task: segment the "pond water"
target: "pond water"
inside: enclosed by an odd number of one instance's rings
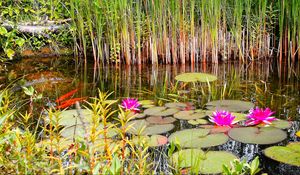
[[[102,66],[95,71],[93,64],[86,66],[78,66],[72,58],[36,58],[32,59],[24,59],[7,66],[0,71],[0,87],[3,88],[14,80],[13,91],[20,93],[20,85],[25,86],[32,86],[40,93],[49,100],[44,104],[53,102],[57,97],[79,87],[78,97],[83,96],[96,96],[99,89],[103,91],[113,91],[113,99],[128,97],[134,97],[140,100],[155,100],[158,105],[177,99],[180,101],[193,101],[195,108],[204,108],[206,103],[210,101],[224,99],[233,99],[253,102],[257,106],[264,107],[268,107],[277,112],[275,116],[282,119],[294,121],[291,128],[287,130],[288,134],[288,139],[279,144],[284,145],[289,141],[300,141],[294,134],[299,130],[300,112],[300,66],[291,67],[287,69],[278,67],[274,63],[266,62],[260,62],[245,64],[239,64],[235,62],[215,65],[216,64],[201,64],[193,66],[167,65],[151,66],[153,65],[131,66],[132,67],[110,65]],[[231,140],[225,144],[212,149],[219,150],[227,150],[247,160],[251,160],[258,154],[263,162],[264,172],[271,174],[297,174],[297,171],[289,166],[280,166],[268,159],[264,158],[261,152],[266,147],[253,144],[244,144]],[[193,86],[182,83],[176,83],[175,76],[185,72],[202,72],[216,75],[219,79],[215,82],[210,84],[204,83],[200,83]],[[160,152],[166,152],[166,147],[160,147],[154,150],[156,163],[156,172],[170,172],[165,155]],[[179,130],[195,127],[181,121],[176,123],[176,129]]]

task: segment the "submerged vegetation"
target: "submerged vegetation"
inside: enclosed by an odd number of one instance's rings
[[[6,0],[1,2],[1,17],[3,25],[9,22],[18,29],[20,22],[37,21],[43,25],[43,21],[55,20],[60,24],[64,24],[65,28],[60,32],[55,32],[51,35],[32,34],[32,39],[26,38],[27,46],[37,37],[44,41],[36,44],[51,44],[60,43],[64,45],[73,45],[76,49],[76,53],[87,59],[92,55],[96,68],[99,63],[122,62],[128,64],[155,63],[174,64],[192,64],[200,62],[210,62],[217,63],[221,60],[239,60],[243,62],[267,59],[278,60],[280,64],[284,62],[292,65],[299,59],[300,11],[300,2],[296,0],[277,0],[273,1],[261,0],[228,0],[224,1],[218,0],[155,0],[151,1],[147,0],[105,0],[101,1],[91,0],[70,0],[48,1],[16,1]],[[3,50],[7,48],[2,45]]]

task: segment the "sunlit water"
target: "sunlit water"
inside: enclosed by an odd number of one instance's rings
[[[92,64],[86,68],[82,65],[78,67],[73,59],[45,58],[41,59],[25,59],[8,66],[0,72],[0,83],[3,87],[13,80],[20,80],[23,76],[27,77],[33,74],[32,79],[25,81],[25,85],[33,85],[39,92],[44,94],[44,97],[48,97],[48,103],[54,101],[58,96],[76,88],[80,88],[80,92],[78,96],[97,96],[97,89],[104,91],[114,91],[113,98],[134,97],[141,99],[150,99],[167,98],[166,94],[162,93],[165,89],[173,87],[176,83],[175,76],[184,72],[202,72],[214,74],[219,78],[216,84],[216,91],[220,91],[225,84],[228,85],[234,81],[233,89],[233,93],[225,97],[227,99],[234,99],[252,101],[258,106],[263,107],[269,107],[276,112],[276,117],[295,121],[290,129],[287,130],[289,136],[288,139],[279,144],[284,145],[290,141],[300,141],[294,134],[299,130],[300,108],[300,75],[299,66],[288,68],[279,68],[270,63],[265,62],[252,64],[241,64],[235,63],[214,65],[208,64],[201,64],[193,66],[177,66],[165,65],[154,66],[150,65],[134,66],[129,67],[112,65],[102,66],[95,71]],[[252,144],[244,144],[231,140],[225,144],[212,149],[229,151],[246,160],[250,161],[258,155],[260,156],[264,170],[270,174],[297,174],[293,167],[279,164],[264,157],[262,151],[265,147]],[[171,172],[167,159],[167,147],[161,147],[153,150],[155,162],[155,171],[167,173]],[[206,102],[220,98],[209,94],[205,97],[193,96],[194,100],[198,101],[196,108],[203,107]],[[180,121],[176,125],[177,130],[193,127],[186,122]],[[42,84],[47,78],[51,81],[44,84]],[[18,92],[18,86],[16,85],[13,90]],[[37,75],[43,74],[42,78]]]

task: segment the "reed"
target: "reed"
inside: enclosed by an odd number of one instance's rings
[[[192,64],[205,61],[216,63],[220,60],[233,60],[237,59],[243,62],[261,60],[276,60],[280,62],[284,60],[293,65],[299,58],[299,2],[295,0],[290,1],[282,0],[269,1],[249,0],[245,1],[239,0],[235,1],[231,0],[222,1],[218,0],[203,0],[199,1],[193,0],[166,0],[162,1],[154,0],[131,0],[105,1],[87,0],[82,1],[71,0],[71,16],[76,30],[75,36],[78,47],[85,57],[90,49],[97,66],[101,62],[105,63],[122,62],[128,64],[136,64],[149,63],[156,64],[160,63],[169,64]]]

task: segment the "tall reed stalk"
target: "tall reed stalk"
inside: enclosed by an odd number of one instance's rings
[[[242,62],[266,59],[271,60],[286,61],[290,65],[295,63],[299,58],[299,33],[300,28],[299,16],[300,2],[296,0],[277,0],[273,1],[261,0],[198,0],[118,0],[114,1],[106,0],[101,1],[91,0],[71,0],[71,16],[76,30],[74,36],[77,47],[86,60],[88,56],[94,57],[95,67],[101,63],[115,63],[138,64],[147,63],[156,64],[160,63],[169,64],[193,64],[200,61],[217,63],[221,60],[233,60],[237,59]]]

